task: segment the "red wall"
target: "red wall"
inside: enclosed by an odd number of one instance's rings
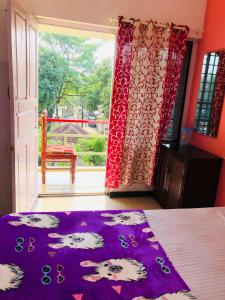
[[[192,82],[189,106],[188,105],[187,112],[186,126],[191,127],[193,126],[194,115],[198,93],[203,57],[206,52],[217,50],[225,49],[225,0],[208,0],[207,4],[205,21],[203,37],[198,46],[196,58],[196,63]],[[220,125],[217,138],[212,138],[201,135],[197,133],[192,133],[191,143],[196,146],[210,152],[220,156],[225,160],[225,105],[224,103],[221,118]],[[216,205],[217,206],[225,205],[225,163],[224,161],[222,168],[218,190],[217,192]]]

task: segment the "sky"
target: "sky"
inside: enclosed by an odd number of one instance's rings
[[[92,41],[97,42],[101,41],[102,45],[96,52],[96,59],[97,63],[101,63],[101,61],[105,58],[109,57],[112,58],[112,62],[114,59],[115,45],[115,41],[109,40],[94,40]]]

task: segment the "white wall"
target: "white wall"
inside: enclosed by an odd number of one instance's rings
[[[7,44],[6,9],[6,0],[0,0],[0,64],[0,215],[6,213],[11,212],[12,197],[11,190],[11,164],[10,141],[10,103],[8,95],[8,88],[9,84],[8,77],[8,61]]]
[[[112,26],[112,23],[110,23],[109,18],[117,18],[118,15],[123,15],[126,17],[131,17],[140,18],[144,20],[151,19],[164,22],[173,22],[177,24],[185,24],[194,30],[202,30],[203,26],[206,4],[207,0],[17,0],[20,4],[28,8],[33,15],[38,16],[70,20],[78,22],[88,23],[108,26]]]

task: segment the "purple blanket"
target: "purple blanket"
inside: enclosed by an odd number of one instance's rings
[[[30,299],[97,300],[125,299],[130,300],[159,299],[164,300],[195,299],[190,290],[174,268],[150,228],[143,211],[85,211],[83,212],[75,212],[20,214],[13,214],[0,218],[0,299],[14,299],[19,300]]]

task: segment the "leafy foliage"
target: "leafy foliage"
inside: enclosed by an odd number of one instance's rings
[[[39,115],[45,107],[51,117],[54,113],[58,118],[58,105],[63,106],[72,111],[76,107],[80,112],[80,119],[98,109],[99,105],[102,105],[105,118],[108,118],[110,100],[111,88],[112,62],[109,58],[98,64],[96,63],[95,54],[101,43],[94,43],[87,39],[69,36],[46,33],[40,33],[39,81]]]
[[[101,103],[105,119],[108,119],[109,115],[110,98],[112,73],[112,63],[110,59],[104,59],[100,65],[98,65],[95,71],[91,77],[90,80],[90,85],[86,88],[87,98],[87,109],[92,112],[96,110]]]
[[[96,152],[104,152],[106,149],[106,138],[104,137],[95,137],[97,138],[81,139],[83,138],[78,139],[78,140],[75,146],[77,152],[87,152],[91,151]],[[92,155],[82,155],[82,159],[86,165],[96,166],[100,166],[105,164],[105,157],[103,156],[91,154]]]
[[[43,109],[47,108],[49,116],[52,116],[55,110],[55,107],[60,95],[60,88],[65,81],[65,77],[69,76],[69,70],[68,63],[64,61],[64,60],[57,52],[44,48],[40,48],[39,63],[40,61],[39,80],[39,114]]]

